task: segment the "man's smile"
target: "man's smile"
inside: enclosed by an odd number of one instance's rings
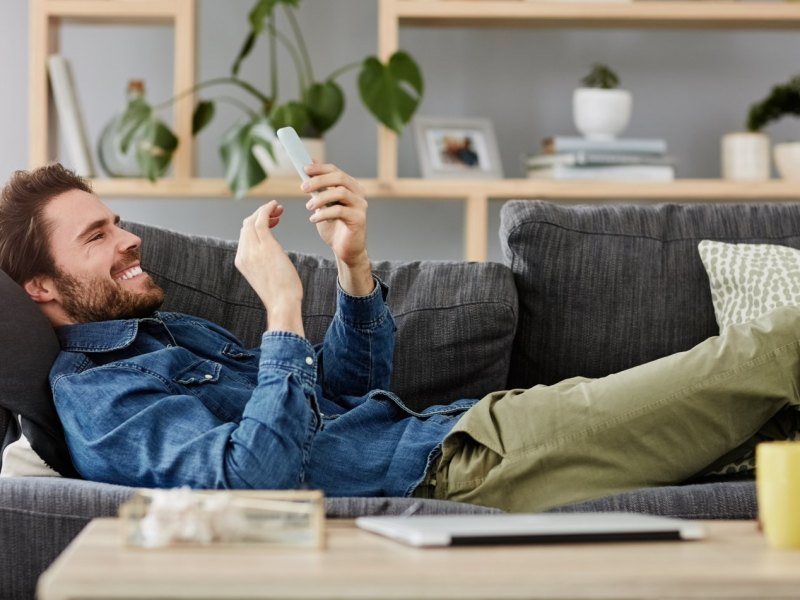
[[[133,278],[143,274],[143,272],[139,264],[129,267],[122,271],[117,273],[113,276],[115,281],[119,282],[129,280]]]

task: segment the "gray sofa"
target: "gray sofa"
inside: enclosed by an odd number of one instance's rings
[[[493,390],[550,383],[575,375],[597,377],[690,347],[717,332],[707,278],[695,248],[701,239],[777,243],[800,248],[800,206],[793,204],[724,205],[620,205],[564,206],[538,201],[512,201],[503,206],[500,235],[506,264],[447,262],[377,262],[374,270],[390,285],[390,303],[399,327],[394,388],[412,407],[481,396]],[[0,598],[32,598],[36,577],[92,517],[113,515],[133,489],[70,478],[0,478]],[[143,267],[167,290],[166,309],[195,313],[230,328],[248,345],[257,345],[265,317],[260,303],[233,267],[234,243],[184,235],[143,225],[126,224],[144,239]],[[756,510],[753,481],[748,479],[678,482],[674,486],[633,491],[555,510],[619,510],[697,518],[754,518]],[[331,261],[316,256],[292,254],[305,286],[304,311],[308,338],[319,342],[334,312],[335,267]],[[419,501],[418,514],[438,512],[484,512],[492,509],[449,502],[393,498],[335,498],[326,500],[329,517],[398,513]],[[13,438],[14,420],[0,407],[0,440]],[[20,391],[0,384],[0,406],[11,407]],[[0,345],[24,354],[19,335],[5,333]],[[42,373],[27,375],[32,389],[41,384]],[[15,315],[5,315],[18,326]]]

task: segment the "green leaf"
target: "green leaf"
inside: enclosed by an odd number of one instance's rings
[[[306,102],[309,120],[320,137],[335,124],[343,113],[345,105],[345,97],[339,85],[333,79],[322,83],[315,83],[308,88],[306,95]]]
[[[259,34],[264,28],[264,22],[267,17],[271,16],[275,6],[279,4],[283,4],[289,6],[298,7],[299,0],[259,0],[251,10],[248,17],[251,25],[252,31]]]
[[[257,32],[253,31],[248,35],[233,64],[231,70],[232,76],[237,77],[243,60],[248,56],[254,47],[257,36]]]
[[[581,79],[581,83],[584,87],[604,89],[613,89],[618,87],[619,83],[619,78],[616,73],[607,66],[600,63],[594,63],[589,74]]]
[[[220,152],[225,170],[225,179],[229,188],[237,199],[244,197],[249,189],[266,179],[267,175],[254,156],[252,150],[255,145],[263,146],[271,153],[271,147],[274,134],[268,121],[263,116],[242,125],[236,126],[227,132],[223,138],[220,148]]]
[[[153,182],[166,171],[172,159],[174,152],[178,145],[178,139],[166,125],[154,116],[143,125],[143,137],[137,143],[136,152],[137,160],[143,175]]]
[[[364,61],[358,82],[361,99],[376,119],[397,133],[408,123],[419,105],[424,88],[421,72],[415,61],[406,52],[398,51],[391,56],[387,65],[382,64],[376,57],[369,57]]]
[[[786,83],[774,86],[766,98],[750,107],[747,120],[747,128],[751,131],[759,131],[771,122],[788,115],[800,116],[800,75],[796,75]]]
[[[127,153],[130,147],[131,142],[138,133],[146,124],[152,115],[152,108],[143,98],[138,98],[131,101],[127,106],[125,111],[122,115],[117,127],[117,135],[120,147],[123,153]]]
[[[306,105],[300,102],[295,101],[291,101],[277,107],[270,115],[269,120],[275,130],[288,126],[293,127],[301,137],[305,135],[310,126],[311,122],[308,109]]]
[[[195,108],[193,115],[192,126],[192,134],[195,135],[198,133],[212,120],[215,113],[215,105],[213,101],[200,101]]]

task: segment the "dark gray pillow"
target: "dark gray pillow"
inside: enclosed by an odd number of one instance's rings
[[[51,467],[63,475],[74,477],[78,476],[70,460],[62,428],[53,403],[48,380],[49,371],[59,351],[59,345],[53,329],[44,316],[20,286],[0,270],[0,306],[4,307],[0,313],[0,406],[15,416],[21,416],[22,430],[36,453]],[[5,436],[5,443],[12,441],[13,435]]]
[[[462,398],[479,398],[491,390],[505,389],[517,316],[516,292],[510,270],[500,264],[432,261],[412,262],[383,261],[374,263],[374,270],[390,287],[388,300],[398,327],[393,390],[414,409]],[[143,238],[142,265],[164,289],[167,295],[164,309],[201,316],[228,328],[249,346],[257,346],[264,329],[265,317],[263,305],[234,267],[235,242],[182,234],[144,225],[128,223],[124,226]],[[306,335],[315,344],[322,340],[335,310],[336,270],[334,261],[311,255],[290,253],[304,286],[303,312]]]
[[[599,377],[673,353],[687,349],[718,332],[711,299],[709,281],[696,248],[701,239],[780,244],[800,249],[800,204],[593,205],[589,206],[564,206],[538,201],[514,201],[506,203],[501,210],[501,239],[506,263],[513,270],[519,295],[520,321],[515,342],[509,385],[524,388],[539,383],[550,384],[572,376]]]

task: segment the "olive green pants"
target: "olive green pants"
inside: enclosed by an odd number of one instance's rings
[[[704,470],[722,456],[753,438],[781,409],[800,403],[800,308],[780,308],[752,322],[728,328],[722,335],[706,340],[690,350],[599,379],[573,378],[554,385],[491,393],[468,411],[444,441],[442,457],[430,482],[435,498],[463,501],[513,511],[535,511],[643,487],[679,483]]]

